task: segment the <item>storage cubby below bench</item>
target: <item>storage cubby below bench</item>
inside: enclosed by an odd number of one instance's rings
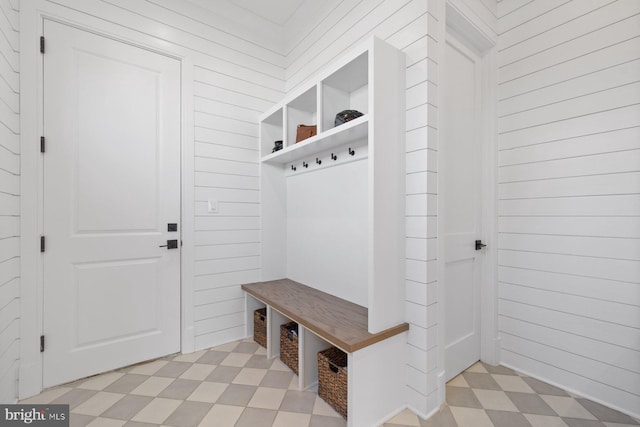
[[[347,353],[348,379],[348,396],[347,423],[349,427],[363,427],[376,426],[404,407],[405,363],[405,347],[409,327],[408,323],[402,323],[377,333],[368,333],[368,310],[364,307],[288,279],[241,285],[246,297],[247,337],[252,334],[254,309],[267,306],[267,358],[277,357],[280,352],[280,325],[293,321],[298,323],[299,367],[299,389],[313,388],[318,382],[317,353],[332,346],[336,347]]]

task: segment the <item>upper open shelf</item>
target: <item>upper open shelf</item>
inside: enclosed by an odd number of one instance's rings
[[[327,71],[312,83],[302,87],[262,116],[260,123],[261,156],[263,163],[280,164],[300,160],[304,157],[335,149],[358,140],[368,140],[369,124],[373,116],[370,111],[370,94],[372,87],[370,83],[370,69],[373,59],[371,44],[346,58]],[[357,119],[335,127],[336,115],[345,110],[356,110],[364,115]],[[295,143],[298,125],[317,125],[317,135]],[[273,153],[276,141],[282,141],[282,149]]]
[[[369,117],[365,115],[351,121],[310,138],[263,157],[262,162],[274,164],[283,164],[291,162],[323,152],[341,146],[350,142],[362,139],[367,138]]]

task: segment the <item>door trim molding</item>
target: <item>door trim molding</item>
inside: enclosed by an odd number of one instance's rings
[[[488,27],[460,0],[441,0],[439,6],[446,10],[444,19],[439,22],[439,42],[438,51],[440,80],[438,86],[442,88],[442,80],[446,79],[444,56],[446,34],[450,31],[466,44],[476,50],[481,58],[482,76],[481,82],[482,96],[482,191],[483,213],[482,220],[483,238],[487,244],[481,262],[481,284],[480,309],[481,313],[480,340],[481,344],[480,357],[482,361],[494,365],[500,362],[500,344],[498,335],[497,312],[497,244],[498,240],[497,227],[497,128],[496,124],[497,104],[497,57],[496,38]],[[444,276],[443,239],[439,238],[438,247],[437,276],[439,285],[437,290],[439,304],[438,317],[439,330],[438,337],[438,370],[436,376],[438,389],[437,394],[438,405],[445,403],[445,354],[444,331],[445,326],[444,299]],[[443,234],[442,221],[438,221],[438,238]],[[443,105],[443,95],[441,89],[438,94],[438,105]],[[442,207],[438,201],[438,217],[441,218]],[[441,113],[438,117],[438,129],[442,129],[441,122]],[[438,179],[438,194],[442,194],[441,183]],[[438,140],[440,145],[442,139],[439,133]]]
[[[193,112],[193,61],[188,51],[178,48],[169,50],[167,43],[153,37],[143,35],[102,19],[41,0],[22,2],[20,16],[20,43],[23,48],[20,55],[21,133],[21,193],[20,304],[21,314],[19,380],[18,398],[23,399],[40,393],[43,388],[43,367],[38,338],[43,332],[43,267],[38,238],[43,232],[43,160],[38,142],[43,131],[43,57],[38,48],[45,18],[54,21],[177,59],[181,64],[181,234],[183,243],[181,255],[181,352],[186,353],[195,351],[194,308],[193,304],[194,216],[194,168],[192,160],[194,155]]]

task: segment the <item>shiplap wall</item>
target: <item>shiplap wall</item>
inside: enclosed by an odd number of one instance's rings
[[[19,105],[19,0],[1,0],[0,5],[0,403],[14,403],[17,397],[17,375],[19,360],[19,321],[20,315],[19,302],[19,238],[20,152]]]
[[[436,186],[437,158],[433,155],[435,147],[429,145],[437,126],[428,122],[428,112],[435,108],[437,93],[436,63],[428,57],[430,51],[435,49],[437,40],[426,32],[439,20],[437,12],[429,12],[427,0],[365,0],[357,2],[342,2],[333,0],[326,2],[312,14],[306,9],[287,23],[286,80],[287,90],[293,90],[312,75],[356,44],[373,35],[406,52],[406,225],[406,320],[410,325],[407,353],[407,401],[414,410],[424,415],[437,407],[436,387],[437,355],[436,247]],[[315,15],[315,20],[310,24],[307,18]]]
[[[499,3],[499,250],[499,319],[503,363],[640,418],[640,3],[636,0],[538,0],[534,1],[504,0]]]
[[[84,14],[134,31],[133,40],[161,39],[166,51],[188,58],[193,67],[187,75],[193,75],[193,98],[194,141],[182,141],[194,145],[194,163],[195,202],[193,218],[183,218],[183,223],[192,221],[195,232],[190,240],[194,242],[194,311],[195,349],[201,349],[244,337],[244,305],[240,284],[259,280],[260,257],[259,250],[258,117],[262,112],[282,98],[284,87],[284,58],[280,36],[281,28],[253,16],[225,1],[217,2],[215,12],[183,0],[48,0],[41,2],[43,9],[62,17],[71,16],[82,23]],[[207,201],[214,198],[218,203],[218,213],[208,213]]]

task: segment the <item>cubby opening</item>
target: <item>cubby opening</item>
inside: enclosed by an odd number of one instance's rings
[[[271,357],[279,357],[280,353],[280,325],[288,323],[293,321],[279,312],[269,307],[268,309],[270,322],[269,326],[269,336],[268,340],[269,342],[268,355]]]
[[[317,392],[318,376],[318,352],[323,351],[329,348],[333,347],[333,345],[327,341],[305,328],[302,328],[301,334],[302,356],[300,360],[303,367],[303,376],[301,379],[301,388],[306,389],[311,389]]]
[[[297,127],[300,125],[317,125],[317,87],[315,85],[294,99],[286,105],[287,113],[287,146],[293,146],[296,142]]]
[[[274,112],[263,120],[260,124],[261,155],[264,156],[272,153],[275,145],[275,141],[282,141],[284,138],[284,118],[283,109],[279,108]]]
[[[246,314],[246,335],[255,338],[255,319],[254,314],[257,309],[266,309],[266,304],[248,295],[245,296]],[[267,329],[268,327],[268,317],[267,320]]]
[[[368,65],[369,57],[368,52],[365,52],[338,70],[322,81],[322,110],[323,116],[322,130],[328,130],[334,127],[335,118],[336,114],[344,110],[356,110],[364,114],[369,112],[369,103],[368,94],[369,80]]]

